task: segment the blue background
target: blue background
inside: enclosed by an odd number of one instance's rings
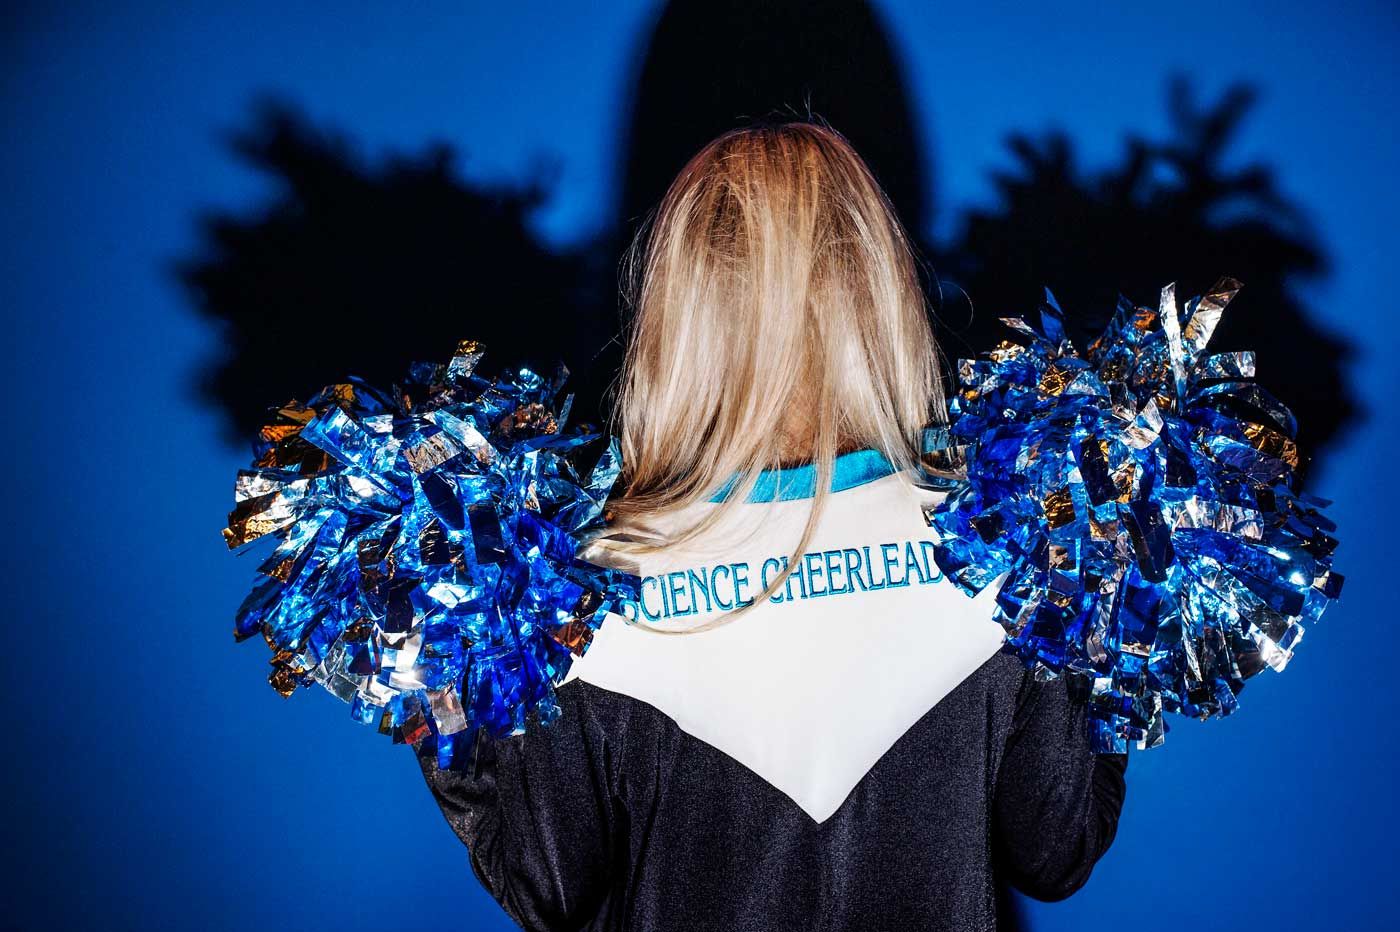
[[[0,302],[6,313],[5,395],[13,435],[5,468],[4,562],[10,597],[6,901],[3,923],[22,928],[508,928],[468,872],[465,853],[436,812],[409,753],[361,730],[329,696],[305,692],[286,702],[264,686],[265,651],[230,640],[231,616],[254,567],[227,555],[218,534],[244,451],[230,448],[188,386],[219,337],[188,310],[169,265],[192,247],[197,209],[255,203],[267,183],[233,162],[221,141],[259,91],[277,91],[376,151],[446,139],[465,150],[468,177],[521,179],[533,156],[554,153],[563,165],[556,196],[537,219],[552,241],[576,242],[608,218],[627,82],[656,3],[332,5],[248,0],[238,4],[71,4],[3,14]],[[1008,164],[1001,139],[1008,130],[1064,126],[1091,163],[1115,157],[1125,131],[1160,132],[1163,77],[1184,71],[1207,97],[1241,77],[1265,91],[1234,153],[1275,163],[1282,188],[1305,204],[1334,261],[1334,275],[1303,290],[1315,316],[1361,345],[1351,379],[1372,410],[1312,484],[1338,502],[1346,601],[1307,637],[1289,672],[1252,682],[1239,716],[1204,726],[1179,723],[1165,749],[1135,756],[1118,842],[1085,890],[1067,903],[1031,907],[1034,929],[1389,928],[1396,834],[1392,533],[1398,522],[1391,456],[1399,455],[1395,315],[1398,10],[1388,3],[1014,4],[877,3],[900,49],[936,171],[941,221],[992,196],[988,170]]]

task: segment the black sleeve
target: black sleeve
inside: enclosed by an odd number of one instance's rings
[[[591,700],[600,691],[576,681],[558,689],[562,716],[548,726],[533,725],[527,734],[498,741],[479,740],[474,763],[464,771],[439,769],[434,754],[420,749],[419,760],[429,787],[451,827],[468,849],[474,873],[507,913],[525,929],[579,928],[588,924],[606,910],[619,838],[624,836],[622,811],[616,797],[618,738],[608,736]]]
[[[1085,885],[1096,863],[1112,844],[1125,794],[1126,755],[1097,755],[1091,750],[1084,703],[1071,699],[1062,679],[1039,683],[1026,673],[1018,695],[1016,715],[996,781],[993,832],[998,867],[1006,880],[1028,895],[1041,900],[1061,900]]]

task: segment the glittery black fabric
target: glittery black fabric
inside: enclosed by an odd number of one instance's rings
[[[1037,683],[1008,655],[992,657],[910,729],[864,778],[834,815],[819,825],[785,795],[722,752],[680,731],[672,720],[645,703],[576,680],[559,689],[562,719],[521,737],[484,745],[474,772],[440,771],[430,757],[419,757],[427,780],[450,825],[467,846],[476,875],[515,920],[526,929],[653,930],[995,930],[995,888],[999,878],[1040,899],[1060,899],[1080,888],[1112,841],[1124,795],[1125,758],[1090,753],[1083,711],[1060,682]]]

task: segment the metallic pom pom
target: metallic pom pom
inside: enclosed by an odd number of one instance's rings
[[[1339,594],[1343,577],[1331,571],[1335,525],[1319,512],[1328,502],[1296,492],[1296,424],[1290,411],[1255,383],[1253,353],[1206,354],[1207,343],[1239,283],[1225,278],[1208,294],[1190,301],[1181,315],[1172,285],[1163,290],[1158,312],[1122,301],[1108,330],[1081,356],[1065,336],[1062,312],[1048,292],[1038,328],[1019,318],[1003,321],[1024,339],[961,364],[952,430],[929,434],[930,453],[963,452],[968,475],[928,517],[940,540],[936,559],[945,573],[970,594],[1002,578],[994,617],[1006,630],[1007,646],[1041,676],[1064,675],[1089,698],[1096,749],[1121,753],[1130,739],[1147,748],[1163,742],[1166,711],[1204,718],[1232,713],[1245,680],[1266,667],[1283,670],[1305,630]]]
[[[621,467],[617,447],[591,432],[565,430],[571,396],[556,407],[565,373],[548,380],[524,368],[491,380],[476,373],[481,347],[465,341],[447,366],[415,364],[403,383],[384,393],[355,380],[325,388],[307,404],[292,402],[276,411],[259,435],[254,466],[239,474],[225,538],[231,549],[272,534],[278,545],[260,568],[261,578],[236,615],[236,637],[262,636],[273,651],[271,685],[285,696],[314,681],[350,704],[353,717],[409,743],[433,740],[444,763],[453,757],[454,741],[467,747],[480,730],[494,737],[521,732],[531,712],[548,722],[557,714],[552,692],[609,612],[636,598],[636,578],[578,560],[578,549],[603,523],[603,506]],[[593,453],[592,470],[581,469],[580,458]]]

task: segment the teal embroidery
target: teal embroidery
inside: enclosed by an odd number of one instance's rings
[[[910,540],[868,546],[832,549],[803,554],[780,590],[770,598],[774,605],[888,589],[937,584],[944,577],[934,560],[935,544],[929,540]],[[637,603],[623,603],[625,617],[655,622],[726,611],[749,605],[788,566],[788,557],[769,556],[761,561],[756,575],[747,561],[729,562],[689,568],[642,578]]]

